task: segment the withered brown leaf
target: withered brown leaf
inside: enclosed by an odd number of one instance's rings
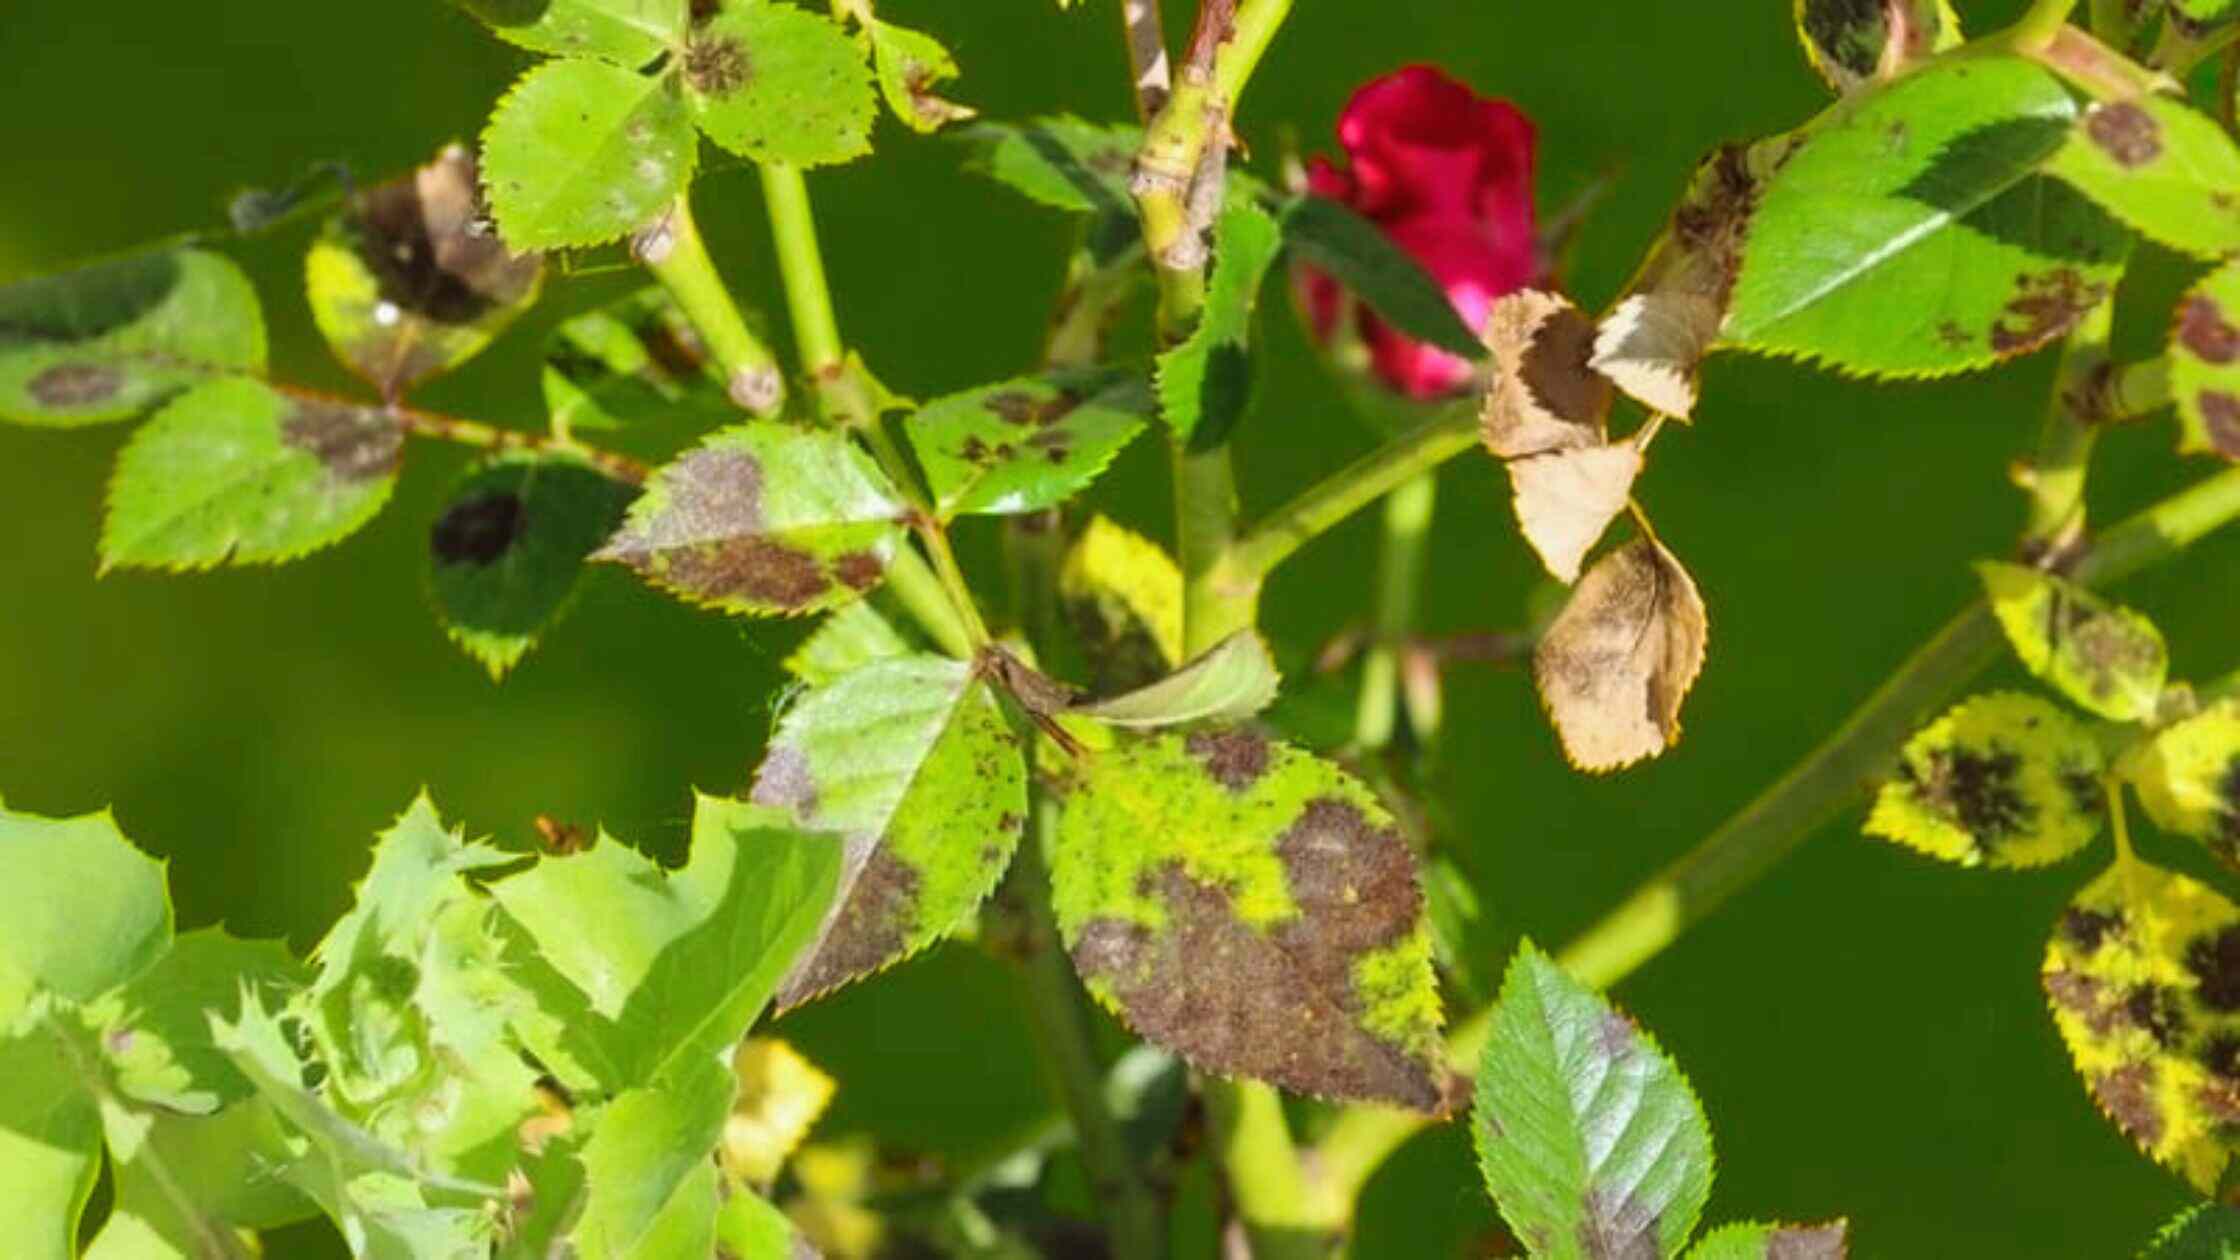
[[[1548,627],[1534,656],[1535,678],[1570,761],[1580,769],[1597,772],[1618,769],[1663,752],[1678,737],[1681,702],[1700,671],[1705,652],[1707,619],[1696,585],[1675,557],[1653,539],[1642,538],[1606,555],[1582,578],[1564,609]]]
[[[1583,560],[1628,501],[1632,485],[1643,467],[1643,456],[1630,441],[1555,452],[1508,461],[1508,469],[1513,483],[1515,508],[1522,531],[1552,576],[1568,584],[1577,580]]]
[[[1609,381],[1587,366],[1595,336],[1594,324],[1565,297],[1524,289],[1498,299],[1489,315],[1484,339],[1493,359],[1491,380],[1480,414],[1481,435],[1489,451],[1500,458],[1511,459],[1600,444],[1612,395]]]

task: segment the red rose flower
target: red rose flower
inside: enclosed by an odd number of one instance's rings
[[[1379,226],[1442,285],[1458,313],[1471,328],[1482,328],[1494,299],[1533,282],[1540,271],[1534,212],[1533,173],[1535,135],[1532,123],[1508,102],[1484,99],[1432,66],[1416,64],[1377,79],[1357,90],[1341,116],[1337,131],[1350,165],[1342,168],[1318,156],[1308,167],[1310,193],[1342,202]],[[1356,307],[1359,334],[1368,346],[1376,373],[1388,386],[1412,398],[1429,399],[1452,393],[1468,385],[1472,369],[1466,361],[1401,335],[1364,307]],[[1319,341],[1330,340],[1344,304],[1340,286],[1326,274],[1302,267],[1299,290],[1310,327]]]

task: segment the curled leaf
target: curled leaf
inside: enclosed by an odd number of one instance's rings
[[[2167,653],[2159,630],[2140,613],[2106,603],[2073,582],[2028,567],[2002,562],[1981,562],[1977,567],[1994,612],[2023,665],[2084,709],[2114,720],[2138,722],[2153,718],[2158,708],[2167,676]]]
[[[1972,697],[1922,729],[1906,744],[1892,778],[1883,785],[1865,826],[1866,832],[1967,867],[1985,863],[1995,868],[2028,868],[2060,861],[2084,848],[2102,829],[2106,807],[2100,779],[2105,759],[2091,731],[2050,702],[2029,694],[2007,693]]]
[[[1565,607],[1546,630],[1534,655],[1535,678],[1570,761],[1582,770],[1615,770],[1661,753],[1679,736],[1679,707],[1702,667],[1707,629],[1706,612],[1694,582],[1673,555],[1653,539],[1642,538],[1603,557],[1579,583]]]
[[[1128,727],[1162,727],[1199,721],[1238,722],[1257,714],[1275,700],[1280,686],[1280,673],[1266,643],[1256,631],[1247,629],[1229,637],[1168,676],[1120,696],[1077,704],[1070,709],[1074,715]]]
[[[875,69],[881,92],[898,119],[917,132],[934,132],[944,125],[973,118],[977,111],[938,96],[936,87],[956,77],[959,69],[949,52],[931,36],[873,18],[863,26],[871,39]]]
[[[1494,365],[1480,415],[1481,434],[1488,450],[1498,458],[1514,459],[1601,443],[1611,397],[1611,383],[1588,365],[1595,337],[1594,324],[1572,304],[1559,295],[1523,289],[1498,299],[1488,314],[1485,341]]]
[[[1629,441],[1554,452],[1510,461],[1507,466],[1514,488],[1514,502],[1521,529],[1551,575],[1567,584],[1576,580],[1584,558],[1629,501],[1631,488],[1644,463],[1639,449]]]

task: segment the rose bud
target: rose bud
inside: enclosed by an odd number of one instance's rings
[[[1434,67],[1415,64],[1371,81],[1353,94],[1337,126],[1347,165],[1316,157],[1307,167],[1307,191],[1342,203],[1375,224],[1427,269],[1470,329],[1481,330],[1495,299],[1540,280],[1544,269],[1534,213],[1534,125],[1506,101],[1484,99]],[[1353,342],[1366,352],[1366,367],[1383,387],[1412,400],[1435,400],[1469,389],[1475,376],[1469,362],[1404,335],[1386,324],[1326,274],[1302,264],[1295,269],[1295,296],[1315,343],[1343,361]]]

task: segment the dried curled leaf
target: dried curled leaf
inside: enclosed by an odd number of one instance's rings
[[[1294,1091],[1437,1111],[1450,1102],[1438,1038],[1441,1014],[1421,893],[1408,844],[1370,790],[1329,763],[1241,728],[1123,739],[1080,760],[1051,850],[1054,909],[1071,958],[1090,991],[1143,1035],[1209,1071],[1259,1078]]]
[[[914,131],[932,132],[947,124],[971,119],[978,111],[939,96],[935,88],[957,76],[959,70],[953,58],[941,44],[926,34],[872,18],[863,25],[871,41],[877,78],[882,93],[895,116]]]
[[[2103,1113],[2145,1152],[2205,1193],[2215,1188],[2240,1136],[2240,908],[2212,889],[2185,876],[2126,858],[2082,890],[2063,913],[2047,949],[2041,977],[2057,1026],[2086,1085]]]
[[[2030,694],[2006,693],[1972,697],[1922,729],[1903,749],[1897,769],[1881,789],[1864,830],[1964,867],[2029,868],[2063,860],[2093,841],[2103,825],[2106,804],[2100,784],[2105,758],[2091,732],[2052,703]]]
[[[1580,769],[1599,772],[1621,768],[1662,752],[1679,736],[1679,707],[1702,667],[1707,631],[1706,611],[1693,581],[1675,557],[1653,539],[1642,538],[1607,555],[1590,570],[1544,634],[1534,656],[1535,680],[1571,762]]]
[[[1619,442],[1511,460],[1508,464],[1520,528],[1552,576],[1568,584],[1576,580],[1583,560],[1629,501],[1631,489],[1643,466],[1643,455],[1631,442]]]
[[[2124,762],[2124,770],[2150,816],[2163,830],[2202,841],[2226,864],[2240,869],[2240,703],[2227,701],[2165,729]]]
[[[2155,716],[2166,681],[2168,656],[2159,630],[2142,614],[2104,602],[2077,584],[2028,567],[2000,562],[1981,562],[1977,567],[1993,609],[2023,665],[2084,709],[2117,721],[2145,721]]]
[[[1611,398],[1611,383],[1588,365],[1595,337],[1594,325],[1577,307],[1559,295],[1523,289],[1496,300],[1488,316],[1485,341],[1494,365],[1479,420],[1486,449],[1499,458],[1514,459],[1601,443]]]

